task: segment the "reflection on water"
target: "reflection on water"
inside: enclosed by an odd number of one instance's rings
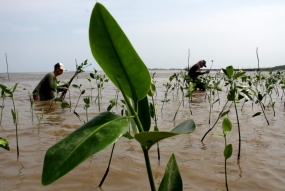
[[[2,83],[8,86],[13,86],[16,82],[20,82],[15,93],[16,108],[19,112],[19,124],[18,128],[20,156],[17,161],[15,130],[10,110],[12,106],[10,99],[6,97],[0,136],[9,141],[11,151],[7,151],[0,148],[0,190],[94,190],[98,191],[129,190],[138,190],[142,191],[149,190],[149,185],[142,152],[138,143],[122,137],[116,144],[109,173],[102,188],[98,187],[107,167],[112,146],[91,157],[59,180],[48,186],[41,186],[41,178],[44,156],[47,149],[60,140],[81,126],[82,124],[73,113],[74,106],[78,98],[78,94],[74,88],[70,88],[71,109],[61,109],[59,103],[50,103],[52,101],[36,102],[34,106],[34,114],[33,119],[27,92],[23,87],[31,92],[45,73],[29,73],[27,74],[10,74],[10,82],[2,78]],[[174,152],[183,180],[184,190],[225,190],[224,175],[224,160],[223,155],[224,141],[222,137],[212,135],[208,135],[202,144],[200,140],[206,131],[212,126],[208,124],[209,107],[208,102],[205,98],[205,92],[199,91],[194,92],[191,104],[186,98],[184,105],[180,107],[174,122],[173,118],[181,98],[175,94],[169,94],[170,101],[165,104],[162,113],[161,109],[165,88],[162,84],[166,83],[170,75],[178,71],[156,71],[155,78],[158,93],[155,98],[157,105],[159,131],[169,131],[175,126],[187,119],[193,118],[197,128],[193,134],[174,137],[161,141],[159,145],[161,161],[157,160],[157,147],[153,146],[150,150],[150,158],[157,188],[160,183],[170,156]],[[234,148],[233,155],[228,161],[228,180],[230,190],[284,190],[285,181],[284,177],[285,171],[285,133],[283,103],[280,98],[276,98],[276,116],[274,117],[271,109],[266,107],[266,112],[271,122],[269,127],[262,115],[252,119],[252,115],[260,110],[256,105],[252,106],[248,101],[241,112],[240,110],[242,103],[238,104],[240,114],[242,139],[241,160],[237,164],[238,136],[236,119],[234,111],[228,114],[233,123],[233,131],[228,138],[228,142],[233,144]],[[90,95],[90,85],[86,78],[90,74],[86,72],[74,80],[74,84],[82,84],[82,88],[86,90],[75,111],[86,121],[83,98]],[[116,88],[109,82],[102,91],[103,96],[100,110],[106,110],[109,104],[109,100],[115,97]],[[225,102],[226,98],[225,93],[220,94],[221,104],[216,103],[212,109],[211,122],[215,121]],[[89,119],[99,113],[99,109],[93,98],[88,114]],[[62,81],[68,81],[74,72],[67,72],[58,78]],[[44,108],[44,117],[40,124],[40,132],[38,135],[38,122],[36,116],[41,114]],[[221,132],[221,121],[219,121],[212,132]],[[122,107],[118,106],[113,109],[119,113]],[[191,116],[189,106],[193,112]],[[69,95],[65,99],[69,101]],[[94,81],[92,87],[96,86]],[[123,98],[120,94],[119,100]]]

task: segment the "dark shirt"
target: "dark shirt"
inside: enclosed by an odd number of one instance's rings
[[[199,63],[197,63],[191,67],[188,73],[189,77],[194,81],[196,80],[199,75],[202,75],[206,73],[207,72],[200,72],[200,67]]]
[[[54,98],[54,94],[55,90],[53,87],[54,83],[54,79],[56,79],[54,72],[51,72],[45,75],[45,76],[39,83],[36,87],[33,92],[33,95],[37,94],[40,98],[40,101],[44,101],[49,100]],[[63,87],[57,87],[58,92],[59,91],[63,91]]]

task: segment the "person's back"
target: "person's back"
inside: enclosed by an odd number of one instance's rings
[[[54,72],[51,72],[45,75],[45,76],[39,83],[36,87],[33,92],[33,96],[34,100],[38,100],[38,96],[40,97],[40,101],[44,101],[53,99],[54,97],[54,92],[56,91],[54,88],[54,81],[55,81],[57,76],[61,75],[65,69],[62,63],[57,63],[54,67]],[[68,89],[68,88],[64,86],[61,86],[57,87],[58,92],[59,91],[67,91]]]
[[[208,69],[206,72],[202,72],[199,70],[203,67],[206,67],[206,61],[204,60],[200,60],[200,61],[196,63],[196,64],[191,67],[188,73],[189,77],[191,78],[192,82],[196,84],[196,88],[199,88],[201,90],[205,90],[205,84],[198,79],[198,76],[201,75],[211,72]]]
[[[53,83],[55,76],[53,72],[51,72],[45,75],[45,76],[39,83],[36,87],[33,92],[33,95],[37,95],[36,94],[40,97],[40,101],[44,101],[49,100],[54,98],[53,84]]]

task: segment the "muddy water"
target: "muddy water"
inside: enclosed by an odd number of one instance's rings
[[[139,145],[136,141],[122,138],[117,142],[114,153],[109,174],[101,188],[97,187],[105,171],[111,151],[111,147],[91,157],[72,171],[51,185],[41,186],[41,178],[44,156],[48,148],[76,129],[82,124],[74,114],[68,109],[62,110],[59,104],[53,104],[50,109],[50,102],[37,102],[34,107],[34,115],[32,119],[28,95],[27,89],[31,92],[45,73],[33,73],[21,74],[10,74],[10,83],[6,74],[0,74],[0,83],[11,86],[19,82],[15,95],[15,101],[19,114],[19,123],[18,127],[20,156],[17,160],[16,148],[15,129],[10,112],[12,104],[10,98],[5,98],[5,104],[0,132],[0,136],[8,140],[11,150],[7,151],[0,147],[0,190],[80,190],[110,191],[117,190],[127,191],[132,189],[141,191],[150,190],[142,152]],[[175,122],[173,117],[181,99],[181,94],[170,94],[168,103],[164,105],[164,109],[161,111],[165,88],[162,84],[167,83],[168,77],[176,71],[156,71],[155,77],[157,89],[156,103],[158,104],[158,126],[160,130],[169,131],[175,126],[187,119],[193,118],[198,129],[192,134],[182,135],[164,140],[159,143],[160,148],[161,160],[158,162],[156,145],[150,151],[150,159],[157,188],[163,176],[167,162],[171,154],[175,154],[183,180],[184,190],[216,191],[225,189],[224,159],[223,155],[224,141],[222,137],[209,135],[204,140],[204,146],[200,141],[202,137],[215,121],[225,102],[225,93],[219,94],[221,102],[214,105],[209,126],[209,108],[204,92],[195,92],[191,103],[192,115],[190,113],[189,104],[186,100],[179,110]],[[284,190],[285,182],[285,114],[281,97],[274,95],[276,114],[275,118],[271,109],[267,108],[265,112],[271,125],[267,125],[265,118],[260,116],[254,118],[250,117],[261,109],[256,105],[252,107],[251,102],[247,102],[241,112],[242,103],[238,103],[238,108],[241,130],[242,147],[241,152],[241,160],[237,164],[238,138],[237,124],[234,109],[230,112],[229,117],[233,123],[233,131],[228,137],[228,143],[232,143],[234,147],[233,156],[227,161],[228,173],[228,182],[230,190]],[[116,88],[109,82],[102,91],[101,111],[105,110],[109,104],[109,100],[115,97]],[[90,74],[87,72],[74,80],[74,84],[82,84],[82,89],[86,90],[84,96],[91,95],[90,85],[86,78]],[[66,95],[67,100],[71,99],[73,109],[77,101],[79,93],[72,87],[70,95]],[[99,107],[94,102],[88,112],[89,119],[99,113]],[[86,120],[82,97],[76,109],[82,119]],[[45,111],[44,117],[40,124],[40,131],[38,135],[38,123],[36,115],[40,114],[43,107]],[[64,81],[68,81],[74,73],[66,72],[57,79]],[[221,132],[221,121],[219,121],[213,132]],[[119,113],[122,106],[118,106],[113,110]],[[97,90],[95,89],[91,92],[94,98]]]

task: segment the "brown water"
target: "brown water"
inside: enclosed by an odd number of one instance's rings
[[[150,189],[142,151],[136,141],[122,138],[117,142],[114,153],[109,174],[101,188],[97,187],[106,169],[109,158],[111,147],[91,157],[72,171],[51,185],[41,186],[41,178],[44,156],[47,149],[83,124],[69,109],[62,110],[59,104],[53,104],[49,111],[50,102],[37,102],[34,107],[35,113],[33,121],[27,91],[22,88],[26,88],[31,92],[45,73],[18,74],[10,74],[10,83],[6,74],[0,74],[0,83],[11,86],[19,82],[15,95],[15,101],[19,114],[19,123],[18,127],[20,156],[17,160],[16,148],[15,129],[10,112],[12,103],[10,98],[6,98],[2,122],[0,129],[0,136],[8,140],[10,145],[10,152],[0,148],[0,190],[84,190],[107,191],[120,190],[124,191],[133,190],[145,191]],[[160,142],[161,161],[158,161],[157,156],[156,145],[150,151],[150,158],[157,189],[163,176],[165,168],[171,154],[175,154],[183,180],[184,190],[215,191],[225,190],[224,159],[223,155],[224,141],[222,137],[209,135],[204,140],[205,146],[200,142],[201,138],[216,120],[219,112],[225,103],[225,90],[220,96],[221,102],[214,105],[211,117],[211,125],[208,124],[209,107],[204,92],[195,92],[191,105],[193,114],[191,116],[187,100],[180,109],[174,122],[173,118],[181,98],[180,94],[169,95],[170,102],[164,105],[163,111],[161,111],[165,88],[162,84],[167,83],[168,77],[176,71],[156,71],[155,79],[158,93],[155,100],[158,105],[158,126],[161,131],[169,131],[175,126],[187,119],[193,118],[197,127],[195,133],[182,135],[167,139]],[[234,147],[233,156],[227,161],[228,173],[228,182],[230,190],[285,190],[285,114],[281,97],[274,95],[276,114],[275,118],[271,109],[267,107],[266,112],[270,125],[267,124],[263,116],[252,118],[253,114],[261,110],[258,105],[251,106],[251,102],[246,103],[243,111],[240,110],[242,103],[237,104],[241,126],[242,141],[241,160],[237,164],[238,136],[236,119],[233,107],[229,117],[233,123],[233,130],[228,137],[228,143],[232,143]],[[110,99],[114,98],[116,89],[109,81],[102,92],[103,100],[100,111],[106,110]],[[91,94],[90,85],[86,78],[90,74],[86,72],[72,82],[82,86],[86,91],[83,97]],[[88,112],[89,119],[99,113],[98,105],[93,102]],[[82,119],[86,120],[82,97],[76,110]],[[40,132],[38,135],[38,124],[36,116],[40,114],[43,107],[45,111],[44,117],[40,125]],[[79,93],[71,87],[72,108],[77,101]],[[74,73],[66,72],[57,79],[68,81]],[[221,122],[219,120],[213,132],[221,132]],[[122,107],[118,106],[114,110],[119,113]],[[97,90],[93,89],[92,93],[94,98]],[[68,93],[65,100],[69,100]],[[95,88],[95,82],[91,85]]]

